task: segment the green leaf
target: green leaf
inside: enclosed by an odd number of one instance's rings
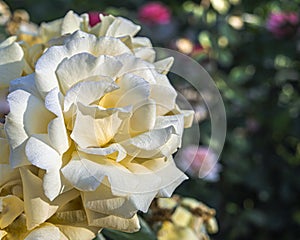
[[[113,240],[141,240],[139,239],[146,240],[156,240],[156,236],[145,221],[141,218],[139,218],[141,226],[141,230],[135,233],[126,233],[115,230],[109,229],[103,229],[101,233],[105,238]]]

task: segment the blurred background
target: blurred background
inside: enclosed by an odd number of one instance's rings
[[[202,0],[197,1],[167,0],[156,2],[137,0],[103,0],[99,1],[85,0],[6,0],[11,10],[20,9],[28,10],[32,22],[39,24],[43,21],[50,21],[64,16],[69,9],[73,9],[76,13],[97,12],[124,16],[141,25],[142,29],[139,35],[151,38],[154,46],[175,49],[195,59],[210,73],[221,93],[227,112],[227,138],[219,163],[215,165],[216,155],[207,149],[210,132],[209,116],[205,105],[194,89],[185,89],[182,93],[192,104],[196,112],[196,123],[201,127],[201,138],[200,147],[186,146],[182,155],[183,161],[191,155],[196,157],[188,172],[191,178],[180,186],[176,192],[184,196],[193,197],[216,209],[220,231],[211,239],[254,239],[258,240],[277,239],[300,239],[300,109],[300,83],[299,79],[300,61],[300,0]],[[209,175],[198,171],[206,154],[211,161],[213,168]],[[173,82],[179,90],[182,88],[180,80],[174,78]]]

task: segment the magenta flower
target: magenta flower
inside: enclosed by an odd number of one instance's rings
[[[217,155],[213,152],[207,147],[202,146],[190,145],[182,150],[179,156],[179,160],[177,162],[180,168],[192,177],[202,178],[208,181],[219,181],[219,174],[222,168],[218,161]]]
[[[284,12],[275,12],[270,14],[267,20],[266,27],[274,36],[280,38],[290,36],[295,34],[299,25],[299,17],[297,13],[293,12],[288,12],[290,13]]]
[[[171,13],[168,7],[159,2],[151,2],[144,5],[139,9],[138,16],[139,20],[144,23],[151,25],[156,24],[168,24],[170,21],[171,17]]]
[[[101,22],[100,16],[100,12],[90,12],[88,13],[89,19],[89,25],[92,27],[96,25],[97,23]]]

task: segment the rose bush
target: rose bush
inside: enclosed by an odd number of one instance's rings
[[[138,210],[146,212],[153,199],[160,196],[169,197],[175,189],[186,177],[175,165],[171,155],[181,146],[182,131],[192,123],[193,112],[180,110],[175,102],[177,94],[166,75],[174,59],[170,58],[154,62],[154,52],[148,39],[133,37],[140,28],[125,19],[109,16],[105,17],[101,16],[101,22],[85,32],[78,30],[84,26],[84,18],[69,12],[64,19],[41,26],[41,36],[46,36],[43,45],[35,44],[24,50],[25,56],[33,46],[40,49],[32,52],[37,59],[36,64],[30,63],[32,73],[22,71],[23,76],[10,82],[8,100],[10,111],[5,120],[5,128],[10,148],[10,168],[20,169],[23,192],[24,210],[18,216],[26,216],[26,230],[38,229],[43,232],[45,227],[52,227],[66,235],[60,226],[77,223],[94,233],[94,228],[107,227],[129,232],[138,231],[139,222],[136,214]],[[48,214],[39,215],[41,211]]]

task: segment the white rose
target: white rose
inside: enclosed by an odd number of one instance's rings
[[[11,164],[15,167],[33,165],[45,171],[43,186],[45,194],[50,200],[54,199],[65,189],[61,174],[69,183],[80,191],[89,225],[114,228],[129,232],[138,230],[139,226],[136,214],[137,210],[146,211],[155,196],[170,196],[175,188],[187,177],[177,169],[171,156],[180,146],[185,120],[190,121],[191,114],[179,111],[175,103],[176,93],[166,76],[158,71],[165,73],[164,69],[170,66],[171,59],[152,64],[136,57],[128,47],[120,39],[109,37],[97,38],[93,35],[81,32],[77,32],[66,38],[63,45],[50,47],[37,62],[35,73],[14,81],[11,86],[11,92],[8,98],[11,110],[6,122],[6,129],[11,147]],[[180,114],[174,115],[173,111]]]

